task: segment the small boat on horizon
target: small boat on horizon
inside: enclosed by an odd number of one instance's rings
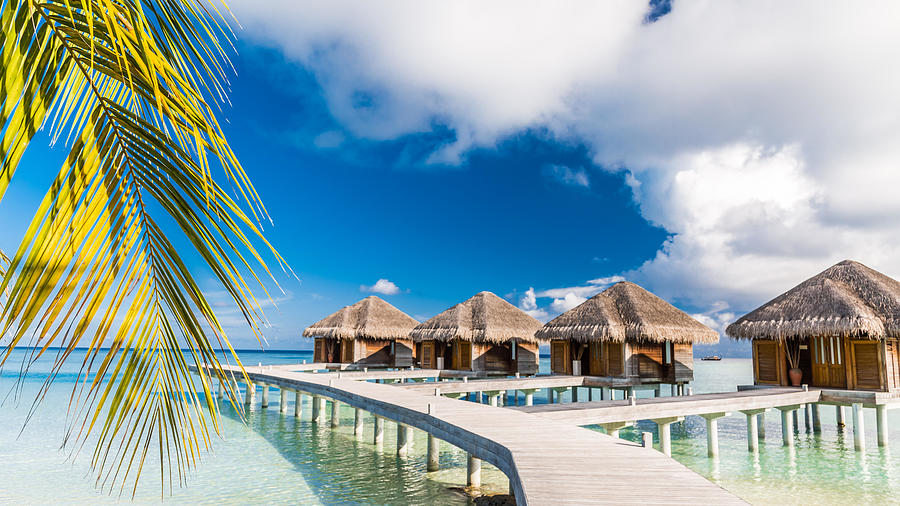
[[[708,361],[720,361],[722,358],[720,356],[716,355],[712,355],[710,356],[706,356],[701,359],[701,360]]]

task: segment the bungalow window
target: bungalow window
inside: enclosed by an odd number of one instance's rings
[[[516,361],[516,357],[517,345],[516,341],[512,341],[511,344],[511,359]]]

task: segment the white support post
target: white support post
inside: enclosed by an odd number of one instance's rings
[[[224,381],[220,379],[218,382],[217,399],[221,401],[224,397]]]
[[[852,406],[853,428],[854,446],[857,451],[865,451],[864,419],[863,414],[863,405],[860,403],[854,403]]]
[[[312,423],[321,423],[324,409],[323,410],[325,399],[319,396],[315,395],[312,398]]]
[[[467,486],[471,488],[477,488],[481,486],[481,459],[476,458],[472,454],[468,454],[467,463]]]
[[[717,458],[719,453],[718,440],[718,435],[717,420],[730,414],[726,412],[721,412],[719,413],[702,414],[701,416],[706,419],[707,436],[708,456],[712,458]]]
[[[485,394],[488,398],[490,405],[494,407],[498,407],[499,403],[500,393],[499,391],[486,391]]]
[[[427,472],[439,471],[439,439],[434,436],[430,433],[427,434]]]
[[[261,408],[264,409],[268,408],[269,402],[269,385],[265,383],[260,384],[262,390],[261,403]]]
[[[384,432],[384,425],[385,419],[376,415],[374,419],[374,429],[373,444],[379,447],[383,446]]]
[[[363,437],[364,426],[363,419],[363,410],[360,408],[355,408],[354,427],[354,433],[358,440]]]
[[[301,417],[302,413],[302,395],[299,390],[295,391],[295,395],[294,414],[295,417]]]
[[[247,382],[245,392],[245,403],[252,411],[255,400],[255,385],[251,382]]]
[[[403,457],[407,456],[412,445],[412,427],[406,426],[399,423],[397,425],[397,455]]]
[[[766,435],[766,416],[764,412],[757,415],[757,419],[758,433],[760,439],[765,439]]]
[[[288,391],[284,388],[280,388],[279,409],[280,413],[285,414],[288,410]]]
[[[533,404],[534,393],[536,392],[536,389],[527,389],[522,391],[525,393],[525,406],[532,406]]]
[[[658,427],[660,446],[660,451],[667,456],[671,456],[671,424],[678,421],[683,421],[685,417],[666,417],[668,418],[653,419],[652,421],[656,423]]]
[[[790,447],[794,446],[794,438],[793,434],[794,430],[793,421],[796,416],[796,412],[800,407],[800,405],[792,405],[788,406],[783,406],[775,408],[781,411],[782,429],[783,446]]]
[[[747,429],[748,451],[755,453],[759,451],[759,436],[758,423],[759,417],[769,410],[768,408],[762,409],[742,410],[741,412],[746,415],[747,425]]]
[[[617,438],[619,437],[619,431],[624,428],[633,425],[633,421],[629,421],[625,422],[620,422],[604,423],[599,425],[605,430],[606,434],[612,437]]]
[[[812,428],[814,433],[821,433],[821,424],[819,404],[817,403],[812,403],[807,406],[810,406],[812,419]]]
[[[839,428],[843,428],[845,425],[845,407],[841,405],[835,406],[836,410],[836,424]]]
[[[335,428],[340,426],[340,403],[336,400],[332,400],[331,405],[332,405],[331,418],[331,427]]]
[[[878,446],[883,447],[888,446],[888,427],[887,406],[884,404],[876,405],[877,440]]]

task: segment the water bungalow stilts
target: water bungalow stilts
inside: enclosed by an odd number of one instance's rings
[[[717,333],[657,296],[633,283],[620,282],[547,323],[537,332],[536,337],[550,341],[551,371],[558,374],[595,376],[626,379],[632,385],[665,383],[682,385],[693,380],[693,343],[718,343]]]
[[[900,389],[900,282],[855,261],[845,260],[810,278],[742,317],[728,327],[726,331],[731,338],[752,340],[754,382],[758,385],[792,385],[790,369],[795,369],[793,386],[801,384],[832,389],[864,390],[888,392]]]
[[[315,338],[314,351],[314,361],[324,363],[337,363],[381,367],[408,367],[413,365],[414,357],[414,347],[408,336],[409,332],[418,324],[416,320],[377,296],[369,296],[351,305],[347,306],[306,328],[302,336]]]
[[[468,370],[490,374],[536,374],[538,370],[538,343],[533,334],[542,326],[540,322],[491,292],[484,291],[452,307],[415,327],[409,334],[416,346],[419,365],[423,368],[448,368],[456,370]]]

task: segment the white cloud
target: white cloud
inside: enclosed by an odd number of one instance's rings
[[[573,169],[567,166],[559,165],[549,165],[544,167],[543,171],[546,176],[560,183],[565,185],[585,187],[586,188],[590,186],[590,181],[587,172],[583,169]]]
[[[317,148],[324,149],[330,149],[339,147],[345,140],[345,137],[343,133],[337,130],[330,130],[321,133],[313,139],[313,143]]]
[[[519,308],[541,321],[547,321],[552,318],[579,305],[613,284],[625,279],[620,276],[611,276],[587,281],[585,285],[542,290],[537,292],[531,287],[520,300]],[[544,307],[539,307],[538,299],[545,298],[553,299]]]
[[[546,310],[538,308],[536,296],[534,288],[530,287],[520,299],[519,304],[519,308],[526,313],[538,320],[544,322],[549,321],[549,314]]]
[[[385,295],[394,295],[400,292],[400,288],[394,283],[386,279],[382,278],[377,280],[375,284],[370,286],[366,285],[360,285],[360,291],[364,292],[377,293]]]
[[[377,140],[430,131],[436,123],[455,132],[455,140],[431,154],[435,163],[458,163],[472,147],[495,145],[500,139],[526,129],[540,129],[557,138],[586,144],[598,165],[623,172],[643,215],[672,234],[653,258],[626,275],[667,298],[707,307],[724,300],[737,310],[746,310],[843,258],[855,258],[890,275],[900,274],[900,236],[897,162],[900,158],[900,3],[887,1],[865,3],[762,0],[677,1],[669,15],[645,25],[646,2],[569,2],[562,6],[538,1],[386,1],[380,2],[271,0],[266,9],[249,0],[231,2],[250,37],[276,45],[316,75],[333,114],[351,135]],[[591,284],[546,296],[564,300],[566,296],[589,297]]]

